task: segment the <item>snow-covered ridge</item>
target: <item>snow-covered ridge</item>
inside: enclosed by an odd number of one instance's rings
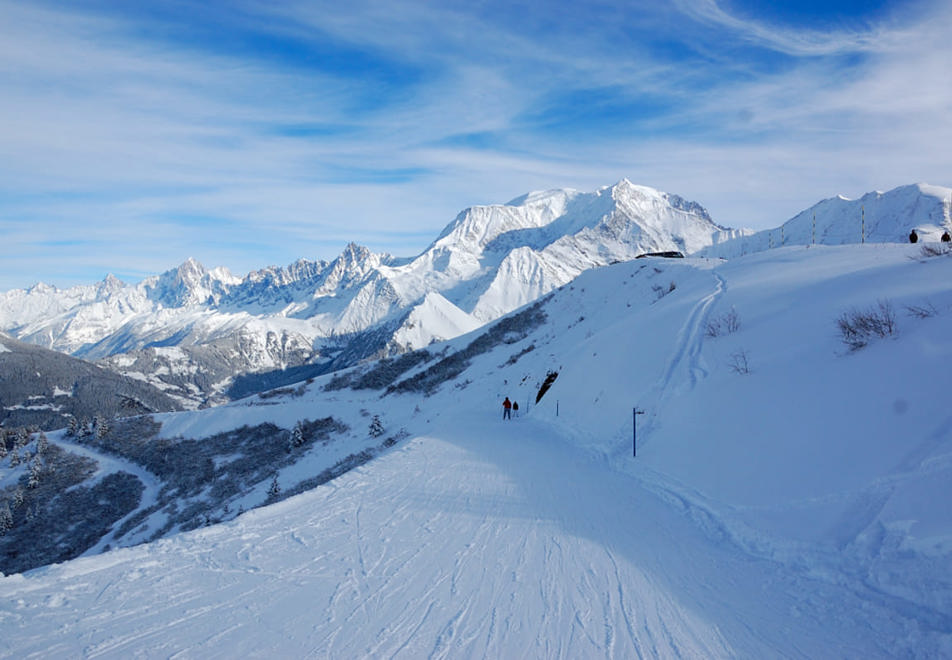
[[[920,183],[898,187],[887,192],[870,192],[857,199],[850,199],[841,195],[822,201],[803,211],[776,228],[721,242],[703,251],[703,254],[728,258],[786,245],[874,243],[908,243],[910,233],[914,230],[922,241],[938,241],[944,232],[952,230],[952,188],[943,187]]]

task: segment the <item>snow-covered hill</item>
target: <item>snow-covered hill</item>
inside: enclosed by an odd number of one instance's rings
[[[285,268],[267,268],[238,279],[223,269],[210,270],[190,259],[175,269],[130,286],[110,276],[97,285],[60,290],[45,285],[0,294],[0,329],[22,340],[90,359],[101,359],[112,369],[152,381],[191,405],[219,401],[236,373],[277,371],[311,365],[313,373],[339,368],[369,357],[393,354],[460,334],[504,314],[570,281],[584,270],[660,250],[691,252],[738,235],[715,224],[699,204],[624,181],[591,193],[563,190],[529,194],[508,204],[474,207],[463,211],[423,253],[412,259],[395,259],[352,244],[332,263],[301,260]]]
[[[911,232],[915,231],[920,240],[937,242],[945,231],[952,232],[952,188],[923,184],[915,184],[896,188],[887,192],[871,192],[855,200],[840,196],[824,200],[798,214],[777,228],[739,237],[729,237],[700,252],[705,255],[729,258],[786,245],[807,245],[814,244],[837,245],[860,243],[907,243]]]
[[[378,458],[291,499],[235,517],[238,501],[247,508],[267,502],[267,480],[216,503],[221,524],[0,580],[1,647],[7,656],[243,655],[441,657],[948,657],[952,652],[952,423],[945,395],[952,385],[952,256],[924,257],[918,245],[869,244],[837,246],[788,246],[735,259],[642,259],[590,270],[539,301],[455,340],[209,410],[156,416],[169,452],[181,438],[201,440],[271,423],[287,437],[298,420],[331,417],[348,426],[347,452],[395,440]],[[278,471],[276,483],[286,492],[310,485],[327,460],[318,441]],[[885,315],[890,322],[873,329],[860,349],[843,328]],[[501,420],[503,396],[521,403],[515,419]],[[149,514],[150,530],[163,521],[161,507]],[[198,489],[187,506],[215,498]],[[378,438],[369,432],[376,416],[385,430]]]

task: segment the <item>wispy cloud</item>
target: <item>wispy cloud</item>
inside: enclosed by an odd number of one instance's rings
[[[61,285],[88,280],[89,271],[158,272],[190,256],[240,272],[301,257],[332,257],[350,239],[406,257],[418,251],[465,205],[505,201],[529,190],[566,186],[589,190],[625,177],[698,200],[724,224],[774,226],[820,198],[925,180],[945,185],[952,151],[936,146],[951,142],[952,50],[945,34],[952,12],[941,3],[875,20],[859,16],[850,30],[796,27],[740,14],[715,1],[567,3],[447,2],[268,3],[251,0],[224,5],[164,3],[29,4],[0,0],[0,234],[15,250],[0,266],[0,289],[51,279]]]

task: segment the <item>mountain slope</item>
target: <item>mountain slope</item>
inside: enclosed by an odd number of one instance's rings
[[[34,426],[47,430],[65,427],[71,418],[92,420],[96,415],[108,418],[182,409],[175,401],[159,390],[144,382],[124,377],[85,361],[19,341],[0,333],[0,424],[7,427]]]
[[[299,419],[332,415],[354,429],[367,428],[375,415],[398,442],[392,450],[324,486],[217,526],[0,581],[8,653],[134,653],[148,648],[164,655],[254,653],[356,655],[552,656],[942,657],[952,652],[952,518],[945,504],[952,493],[952,422],[946,409],[952,325],[952,257],[923,258],[915,245],[784,247],[729,261],[645,259],[593,270],[516,313],[443,344],[317,379],[296,389],[200,411],[159,416],[161,439],[199,438],[268,422],[287,431]],[[842,340],[837,323],[845,314],[880,310],[879,300],[893,308],[895,331],[858,349]],[[310,464],[294,462],[278,471],[279,486],[291,490],[314,475]],[[520,402],[519,417],[503,423],[500,402],[505,395]],[[638,406],[638,455],[632,458],[633,408]]]
[[[358,360],[416,348],[492,320],[571,280],[586,269],[660,250],[692,251],[737,234],[719,227],[698,204],[625,181],[592,193],[564,190],[530,194],[508,204],[474,207],[462,212],[423,253],[411,259],[396,259],[350,244],[333,263],[299,261],[286,268],[267,268],[238,279],[223,269],[210,270],[190,259],[175,269],[131,287],[111,277],[98,285],[61,291],[45,286],[0,295],[0,328],[21,339],[96,360],[120,372],[153,381],[193,406],[219,402],[232,383],[231,375],[308,367],[313,373],[348,366],[345,357]],[[446,301],[434,309],[432,293]],[[425,330],[439,323],[438,333]],[[162,369],[149,368],[158,360]]]

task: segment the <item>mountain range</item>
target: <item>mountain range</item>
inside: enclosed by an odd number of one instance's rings
[[[832,243],[868,241],[901,241],[913,226],[931,234],[949,225],[949,189],[923,185],[908,186],[850,201],[840,198],[828,199],[769,232],[728,229],[714,222],[702,205],[625,180],[590,193],[564,190],[530,193],[504,204],[472,207],[461,212],[419,256],[401,259],[351,244],[333,262],[301,260],[284,267],[267,267],[238,278],[223,268],[208,269],[191,258],[175,269],[130,285],[108,275],[101,283],[62,290],[44,284],[0,294],[0,329],[17,339],[98,362],[120,373],[151,383],[188,408],[204,406],[344,368],[368,359],[395,355],[471,331],[569,282],[586,270],[656,252],[732,256],[780,245],[814,241],[813,220],[816,216],[816,243]]]

